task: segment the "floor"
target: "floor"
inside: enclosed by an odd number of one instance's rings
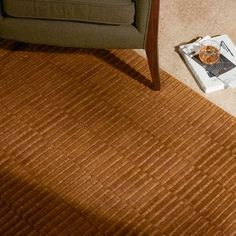
[[[4,40],[0,48],[0,235],[10,235],[103,236],[145,236],[232,236],[236,234],[236,120],[232,117],[166,73],[162,72],[162,91],[155,92],[148,88],[149,69],[146,60],[131,50],[91,50],[30,45],[22,45]]]
[[[181,43],[188,42],[199,36],[211,35],[212,36],[222,34],[228,34],[232,40],[232,41],[236,43],[236,32],[235,28],[236,16],[235,12],[236,6],[236,0],[200,0],[196,1],[182,0],[166,0],[161,2],[160,21],[160,35],[159,40],[160,62],[161,68],[163,69],[203,96],[207,99],[235,117],[236,117],[236,89],[229,89],[208,94],[204,94],[199,88],[194,79],[178,54],[175,50],[175,47]],[[141,55],[145,56],[144,51],[140,51]]]

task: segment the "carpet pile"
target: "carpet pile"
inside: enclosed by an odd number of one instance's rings
[[[146,61],[131,50],[91,50],[28,45],[7,41],[1,41],[0,50],[0,235],[163,235],[219,235],[236,235],[236,123],[235,119],[182,84],[165,72],[161,71],[161,92],[156,92],[149,89],[149,69]]]

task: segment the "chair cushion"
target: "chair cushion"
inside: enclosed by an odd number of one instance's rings
[[[14,17],[31,18],[35,18],[57,20],[82,21],[86,22],[108,24],[132,24],[134,20],[135,9],[133,0],[66,0],[3,0],[3,4],[5,13],[10,16]]]

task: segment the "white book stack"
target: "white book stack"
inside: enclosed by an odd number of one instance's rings
[[[220,90],[230,88],[228,87],[235,88],[236,86],[236,47],[229,37],[229,36],[225,34],[212,38],[209,36],[199,39],[195,42],[188,44],[182,45],[179,47],[179,51],[183,57],[190,69],[193,73],[196,79],[198,84],[203,91],[207,93]],[[209,67],[204,66],[193,56],[199,46],[199,42],[206,39],[213,39],[218,42],[221,46],[221,52],[220,50],[221,56],[220,61],[213,66]]]

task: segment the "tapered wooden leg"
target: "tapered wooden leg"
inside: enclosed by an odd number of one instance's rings
[[[146,42],[146,52],[148,60],[151,75],[153,84],[153,89],[156,90],[160,90],[160,75],[159,70],[158,49],[158,36],[159,10],[160,0],[152,0],[151,10],[150,13],[148,30]]]
[[[152,76],[153,88],[155,90],[160,90],[160,77],[159,68],[158,55],[157,44],[156,46],[152,45],[153,47],[151,49],[147,49],[146,52],[149,66],[150,70],[151,78]]]

